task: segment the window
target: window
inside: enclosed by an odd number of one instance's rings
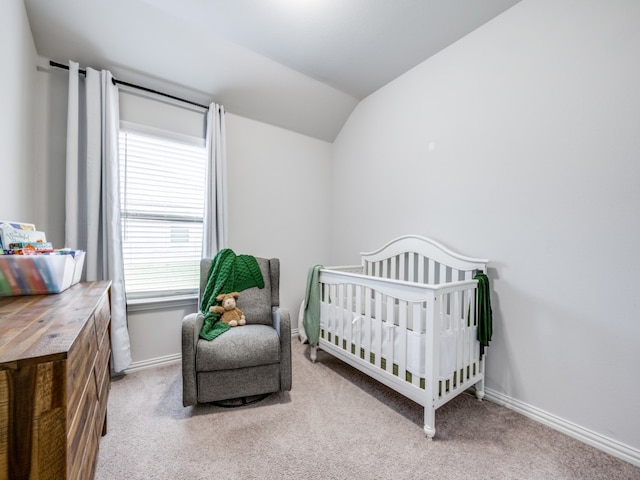
[[[201,251],[205,186],[206,150],[202,140],[188,141],[180,137],[161,136],[156,132],[150,133],[122,127],[119,139],[122,239],[126,293],[129,299],[173,296],[197,293],[199,285],[199,266]]]

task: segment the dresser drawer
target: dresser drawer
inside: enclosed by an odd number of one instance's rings
[[[88,381],[80,399],[80,403],[76,412],[69,424],[70,426],[68,434],[68,446],[71,460],[71,464],[67,468],[71,478],[84,478],[78,475],[82,468],[83,457],[83,453],[94,434],[94,419],[97,402],[96,386],[94,381]]]
[[[103,376],[98,387],[99,392],[98,397],[98,402],[96,410],[95,427],[97,436],[101,436],[106,426],[106,416],[108,400],[108,395],[110,388],[110,376],[107,370]]]
[[[108,335],[105,335],[98,351],[97,357],[94,366],[94,377],[96,381],[98,396],[102,396],[102,387],[104,383],[104,378],[110,378],[110,355],[111,353]]]
[[[96,337],[99,344],[107,332],[107,329],[111,318],[110,311],[109,297],[106,295],[102,297],[102,298],[96,308],[94,315],[94,321],[95,325]]]
[[[95,392],[94,366],[97,354],[97,343],[95,337],[95,331],[93,327],[93,321],[91,318],[85,325],[69,353],[67,368],[68,415],[67,420],[70,426],[78,410],[86,385],[90,381],[93,383]]]

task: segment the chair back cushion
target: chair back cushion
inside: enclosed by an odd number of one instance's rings
[[[242,291],[237,302],[237,306],[244,314],[246,318],[247,324],[255,324],[272,325],[272,308],[270,264],[268,259],[260,258],[256,258],[260,268],[265,283],[264,288],[253,287]]]
[[[265,283],[263,288],[254,287],[241,291],[237,302],[237,306],[244,314],[246,318],[247,324],[260,324],[272,326],[272,288],[270,267],[270,263],[268,259],[256,257],[259,266]],[[201,286],[200,293],[205,290],[209,271],[212,259],[203,259],[201,262]]]

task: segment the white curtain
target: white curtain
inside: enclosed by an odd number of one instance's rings
[[[131,363],[130,340],[127,326],[121,239],[118,148],[119,113],[118,92],[109,71],[86,68],[86,78],[80,77],[78,63],[69,62],[69,86],[67,132],[65,246],[85,250],[85,279],[89,281],[96,280],[112,280],[111,298],[112,316],[111,331],[112,367],[117,373],[125,370]]]
[[[223,106],[211,103],[207,114],[206,129],[206,146],[208,154],[204,216],[202,258],[213,258],[218,251],[227,247],[227,175],[226,152],[225,113]]]

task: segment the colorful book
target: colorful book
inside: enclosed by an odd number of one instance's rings
[[[5,221],[0,221],[0,227],[4,227],[5,226],[21,230],[28,230],[35,231],[36,229],[35,225],[30,223],[17,222]]]
[[[46,250],[53,250],[53,244],[50,242],[17,242],[9,244],[8,248],[13,250],[18,249],[23,249]]]
[[[5,226],[0,226],[0,241],[4,250],[9,249],[9,246],[14,243],[31,243],[46,242],[46,234],[43,232],[32,230],[23,230]]]
[[[5,250],[4,254],[25,255],[34,255],[46,253],[50,253],[54,251],[53,246],[51,242],[19,242],[15,243],[11,243],[8,250]]]

